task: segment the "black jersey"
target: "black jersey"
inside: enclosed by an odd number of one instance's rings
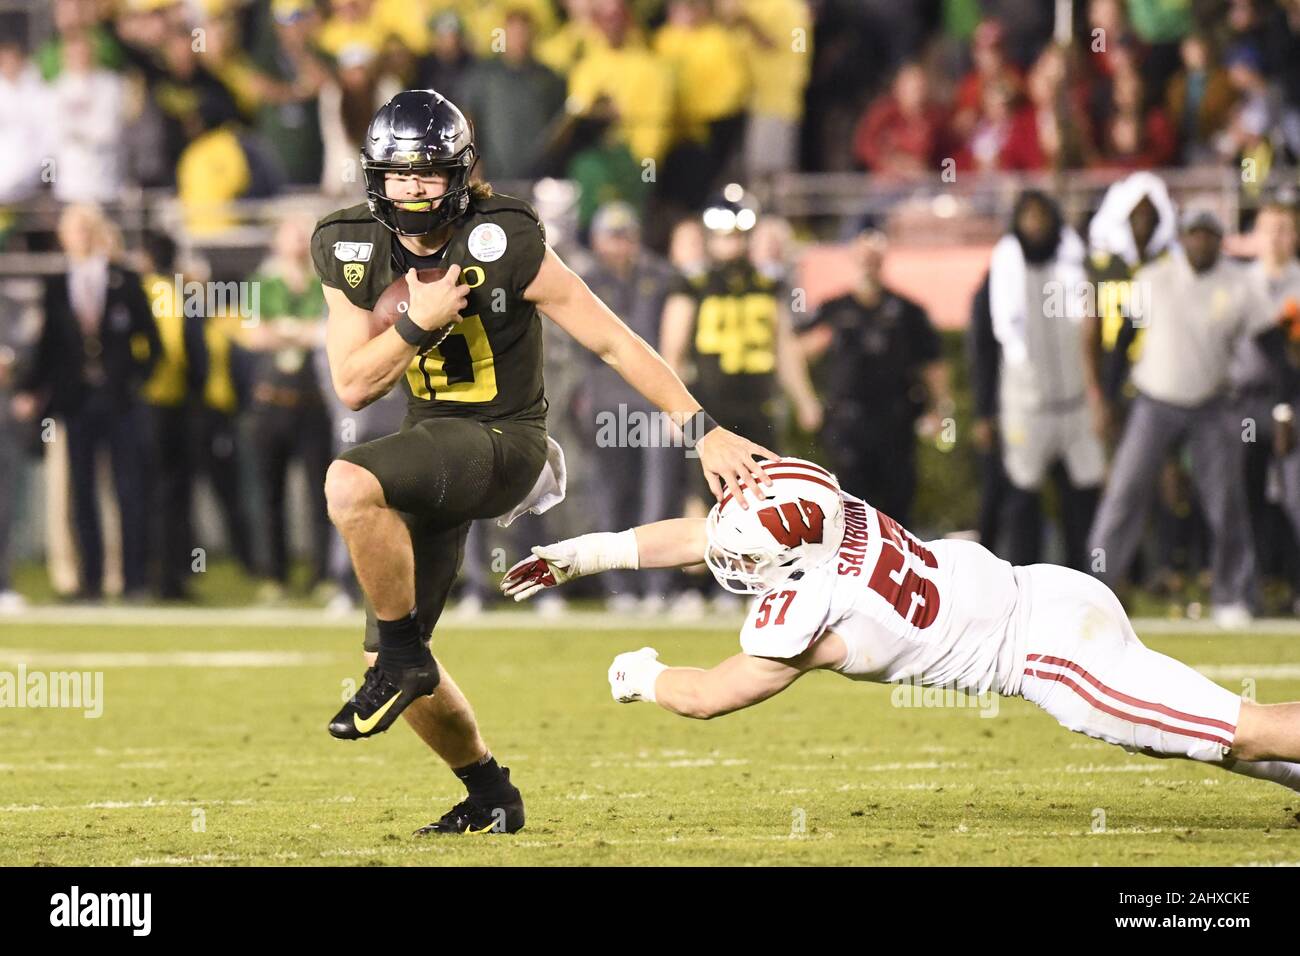
[[[858,416],[862,407],[870,410],[870,417],[887,426],[911,422],[924,411],[927,398],[922,369],[941,358],[941,341],[921,306],[886,289],[875,304],[867,306],[851,293],[825,301],[809,321],[796,326],[799,332],[827,325],[833,334],[829,348],[815,365],[828,420],[845,411]]]
[[[1097,320],[1094,340],[1086,345],[1098,352],[1100,384],[1105,395],[1112,400],[1120,399],[1126,385],[1130,368],[1140,354],[1144,332],[1134,321],[1136,296],[1138,295],[1133,278],[1136,269],[1119,256],[1104,252],[1095,252],[1089,259],[1086,266],[1089,282],[1095,293],[1095,309]]]
[[[545,231],[531,205],[506,195],[472,198],[467,213],[455,223],[449,241],[434,260],[419,259],[419,266],[460,264],[462,281],[471,288],[462,319],[439,345],[414,358],[403,380],[412,418],[465,417],[487,420],[545,420],[546,408],[543,379],[542,331],[537,308],[522,295],[539,270],[545,251]],[[370,310],[385,289],[416,260],[387,228],[374,219],[365,203],[332,212],[317,224],[311,243],[313,262],[322,283],[342,291],[354,305]]]
[[[775,396],[777,298],[781,293],[779,282],[765,276],[744,259],[718,265],[697,276],[683,280],[676,291],[690,296],[696,303],[692,356],[696,374],[693,390],[706,408],[743,403],[762,405]]]

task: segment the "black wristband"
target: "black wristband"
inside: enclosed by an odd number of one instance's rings
[[[402,314],[392,326],[407,344],[420,348],[423,346],[428,331],[420,327],[406,314]]]
[[[691,431],[694,436],[694,441],[697,442],[711,431],[720,426],[705,410],[701,409],[692,415],[690,420],[691,426]]]

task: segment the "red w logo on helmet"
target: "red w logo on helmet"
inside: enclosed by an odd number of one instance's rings
[[[758,511],[759,520],[778,542],[787,547],[793,548],[805,543],[821,543],[823,539],[823,528],[824,514],[822,508],[815,502],[800,498],[799,503],[787,502]]]

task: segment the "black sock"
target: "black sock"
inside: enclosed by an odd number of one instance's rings
[[[423,646],[417,618],[417,612],[413,609],[408,615],[400,619],[391,621],[377,620],[379,636],[379,657],[387,667],[405,668],[418,666],[428,661],[429,650]]]
[[[508,786],[508,779],[494,757],[489,753],[478,762],[461,768],[453,768],[453,772],[465,785],[471,797],[495,794]]]

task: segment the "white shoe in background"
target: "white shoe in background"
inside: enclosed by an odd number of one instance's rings
[[[1243,630],[1249,627],[1253,620],[1253,615],[1243,604],[1231,604],[1215,607],[1213,614],[1214,623],[1223,630]]]
[[[485,610],[485,603],[479,595],[474,593],[466,593],[453,605],[451,612],[454,616],[467,618],[480,615]]]
[[[20,613],[27,608],[27,600],[19,593],[12,590],[0,591],[0,615],[11,615]]]
[[[677,595],[670,601],[668,614],[671,619],[679,621],[688,621],[699,620],[706,615],[708,608],[704,597],[698,591],[688,590]]]
[[[357,605],[346,591],[342,589],[332,596],[325,605],[324,610],[325,615],[332,618],[343,618],[349,616],[357,611]]]
[[[544,594],[534,602],[535,610],[539,617],[546,619],[555,619],[563,616],[567,610],[567,602],[557,594]]]
[[[641,600],[633,594],[625,593],[620,593],[609,596],[605,602],[605,610],[610,613],[622,616],[628,616],[635,615],[641,607]]]
[[[729,592],[724,592],[714,595],[710,602],[710,608],[712,613],[728,615],[740,614],[745,606],[739,596]]]

